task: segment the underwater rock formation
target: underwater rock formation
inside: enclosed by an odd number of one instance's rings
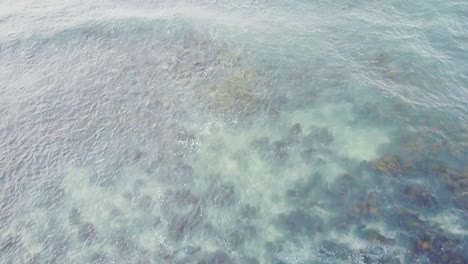
[[[334,141],[334,138],[332,133],[328,128],[324,127],[318,127],[314,126],[311,128],[311,132],[304,137],[303,141],[307,143],[317,143],[326,146],[330,144]]]
[[[302,235],[310,237],[313,237],[317,232],[321,232],[323,223],[323,220],[317,216],[313,216],[302,210],[297,209],[289,212],[281,214],[278,219],[278,224],[286,233],[290,233],[292,235]]]
[[[78,239],[82,242],[90,242],[95,239],[96,235],[97,235],[97,231],[92,223],[85,223],[81,225],[78,230]]]
[[[65,190],[57,184],[55,183],[50,183],[46,184],[42,191],[44,194],[44,199],[41,205],[48,208],[55,208],[59,206],[63,200],[65,196]]]
[[[433,208],[437,205],[437,201],[435,197],[427,190],[422,186],[420,185],[409,185],[411,186],[406,186],[403,191],[404,195],[408,198],[411,203],[419,207],[424,208]]]
[[[386,156],[382,158],[371,162],[370,165],[375,169],[379,171],[387,174],[396,176],[402,173],[403,171],[401,163],[398,157],[396,156]]]
[[[391,246],[395,244],[395,239],[385,237],[376,230],[370,229],[364,229],[359,231],[358,230],[358,235],[362,238],[372,243],[377,244],[388,246]]]
[[[233,259],[230,255],[225,252],[221,250],[217,250],[213,252],[205,253],[204,256],[196,263],[199,264],[232,264],[234,263]]]
[[[73,207],[69,214],[69,223],[72,225],[79,225],[81,222],[81,214],[79,210],[80,209],[74,208]]]
[[[91,257],[90,258],[90,263],[93,264],[105,264],[112,263],[110,259],[109,259],[105,253],[93,253]]]
[[[254,70],[238,70],[230,76],[221,81],[212,88],[208,98],[208,104],[228,114],[234,115],[238,117],[245,117],[253,113],[256,109],[257,98],[254,93],[252,86],[255,85],[257,74]]]
[[[7,236],[2,242],[1,240],[0,249],[0,254],[7,254],[10,252],[15,250],[18,246],[20,242],[20,238],[19,236],[15,236],[7,235]]]
[[[193,235],[193,231],[203,222],[202,215],[203,217],[201,207],[197,207],[186,214],[178,214],[173,216],[169,221],[169,233],[174,240],[180,240],[184,238],[189,235]]]
[[[431,263],[456,264],[468,263],[468,254],[465,249],[467,243],[454,238],[451,238],[444,234],[432,233],[422,233],[413,243],[413,253],[417,259],[418,256],[425,256]]]
[[[235,196],[235,192],[234,185],[230,184],[213,184],[215,185],[209,188],[210,192],[208,196],[207,197],[207,201],[212,204],[218,206],[227,206],[233,203]]]
[[[334,259],[347,260],[351,258],[354,252],[350,249],[344,244],[331,241],[327,240],[325,240],[318,251],[321,256],[326,259]]]

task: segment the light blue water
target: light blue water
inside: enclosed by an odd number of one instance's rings
[[[156,1],[68,1],[0,0],[0,263],[352,263],[467,263],[468,219],[468,7],[466,1]]]

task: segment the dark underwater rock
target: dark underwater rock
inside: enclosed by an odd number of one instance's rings
[[[144,155],[144,152],[139,150],[137,151],[136,151],[133,157],[133,161],[136,161],[134,162],[141,160]]]
[[[231,256],[225,252],[221,250],[217,250],[215,251],[210,253],[206,253],[204,257],[197,262],[197,264],[230,264],[234,263],[234,262]]]
[[[176,133],[176,140],[181,143],[189,145],[197,140],[195,135],[190,133],[187,131],[186,131],[183,130]]]
[[[95,183],[98,186],[104,188],[110,187],[114,185],[117,180],[117,178],[115,175],[108,173],[104,173],[106,174],[101,174],[95,175],[93,179],[91,179],[91,182]]]
[[[69,223],[72,225],[79,225],[81,222],[81,214],[78,208],[72,208],[69,214]]]
[[[270,139],[267,137],[260,137],[262,138],[258,138],[252,141],[250,145],[253,150],[261,152],[268,152],[270,147]]]
[[[58,259],[64,259],[70,247],[70,243],[68,239],[64,236],[62,235],[57,235],[59,236],[54,236],[50,237],[51,239],[46,241],[51,252],[51,255],[57,258]]]
[[[288,199],[294,204],[303,207],[309,208],[310,207],[318,204],[318,202],[312,195],[317,193],[316,191],[321,188],[322,184],[322,176],[318,173],[316,173],[304,179],[299,179],[295,184],[293,189],[288,190],[286,194]]]
[[[377,160],[373,161],[370,162],[370,166],[378,171],[382,172],[383,173],[395,176],[400,175],[403,171],[402,164],[399,157],[395,156],[386,156]]]
[[[406,186],[403,191],[403,192],[407,198],[408,198],[411,203],[421,208],[433,208],[437,205],[437,201],[435,197],[427,190],[422,186],[420,185],[409,185],[411,186]]]
[[[272,154],[275,159],[278,160],[283,161],[287,159],[288,157],[288,146],[287,142],[278,140],[278,141],[273,142],[272,150]]]
[[[94,253],[90,258],[90,263],[93,264],[106,264],[110,263],[110,260],[105,253]]]
[[[421,235],[415,242],[413,246],[413,251],[417,254],[421,254],[425,252],[430,252],[428,251],[432,250],[432,239],[430,235],[424,234],[425,235]]]
[[[200,246],[196,246],[191,245],[184,247],[183,250],[185,254],[192,256],[197,254],[201,251],[201,247]]]
[[[173,171],[174,173],[178,175],[190,176],[193,175],[193,168],[189,165],[183,162],[179,162],[174,166]]]
[[[243,232],[239,230],[240,231],[235,231],[231,233],[227,236],[227,241],[229,245],[235,248],[239,248],[245,241],[246,237],[244,236],[246,235],[245,232]]]
[[[192,245],[188,245],[177,251],[174,258],[174,263],[178,264],[195,263],[199,256],[201,251],[201,247]]]
[[[360,250],[359,253],[359,258],[361,259],[362,263],[369,264],[380,264],[387,263],[386,260],[389,263],[394,263],[395,260],[396,262],[395,263],[399,263],[399,262],[398,258],[390,251],[386,248],[379,246],[371,246]]]
[[[169,197],[172,203],[177,206],[180,207],[194,206],[199,204],[200,202],[200,198],[191,191],[188,189],[178,189],[174,191],[167,192],[167,197]]]
[[[182,215],[176,215],[170,220],[169,225],[169,232],[172,237],[176,240],[180,240],[189,235],[197,226],[201,224],[202,220],[202,212],[200,207],[197,207],[196,209],[186,214]]]
[[[43,189],[44,196],[45,198],[44,203],[43,205],[48,208],[54,208],[58,206],[62,201],[65,196],[65,190],[58,185],[54,184],[55,183],[51,183],[46,185]]]
[[[151,196],[147,195],[143,195],[141,196],[136,198],[136,205],[140,208],[145,211],[151,211],[151,210],[153,207],[153,199]]]
[[[176,257],[176,252],[171,248],[166,245],[162,244],[159,244],[155,252],[158,257],[159,258],[165,262],[162,263],[173,263]]]
[[[281,214],[278,220],[279,226],[285,230],[293,235],[303,235],[311,237],[312,236],[321,230],[323,222],[321,218],[316,216],[312,216],[302,210],[294,210],[287,213]]]
[[[395,241],[394,239],[388,238],[382,235],[377,231],[372,229],[368,229],[364,230],[361,230],[359,233],[360,237],[367,240],[368,241],[375,244],[387,245],[388,246],[394,245]]]
[[[344,244],[327,240],[322,243],[321,249],[320,247],[319,252],[324,259],[328,259],[333,258],[344,260],[350,259],[352,257],[353,251],[350,249]]]
[[[18,246],[20,242],[20,237],[18,236],[13,236],[9,235],[2,242],[1,240],[0,249],[0,254],[7,254],[10,252],[14,251]]]
[[[298,123],[294,124],[289,130],[289,136],[296,137],[300,136],[302,133],[302,126]]]
[[[312,157],[313,157],[315,152],[317,152],[317,150],[316,149],[312,147],[309,147],[307,148],[300,153],[302,154],[300,154],[303,159],[307,161],[310,161]]]
[[[233,203],[235,196],[235,192],[234,185],[230,184],[216,184],[216,185],[211,188],[210,187],[211,192],[208,196],[208,202],[217,206],[226,206]]]
[[[297,123],[291,127],[287,133],[285,138],[283,140],[287,145],[289,148],[294,146],[300,143],[301,142],[302,132],[302,126],[298,123]]]
[[[239,217],[239,222],[243,223],[244,224],[251,224],[255,219],[258,213],[258,209],[255,207],[251,205],[247,204],[248,205],[245,205],[240,208]]]
[[[381,264],[401,264],[401,262],[399,258],[395,257],[388,256],[384,256],[384,257],[379,258],[378,263]]]
[[[95,239],[97,232],[94,226],[90,223],[83,223],[79,228],[78,233],[78,237],[81,242],[89,242]]]
[[[247,264],[260,264],[259,260],[257,258],[250,256],[245,256],[241,257],[239,261],[238,262],[238,263]]]
[[[309,143],[317,143],[326,146],[330,144],[334,141],[334,138],[332,133],[328,128],[324,127],[323,128],[319,127],[312,127],[312,131],[307,135],[305,136],[304,141],[304,142]]]
[[[349,174],[344,174],[335,180],[335,181],[330,187],[330,194],[332,195],[331,199],[335,201],[336,206],[346,206],[346,203],[341,202],[344,201],[349,201],[352,196],[353,196],[354,192],[353,193],[354,188],[350,188],[351,185],[352,187],[356,181],[357,183],[357,179],[353,176]]]
[[[415,212],[408,209],[404,208],[397,207],[388,215],[386,219],[388,223],[389,224],[397,227],[403,230],[412,232],[415,230],[419,230],[423,228],[424,228],[426,223],[422,220],[420,219],[419,215]]]
[[[161,218],[162,217],[159,216],[155,217],[155,218],[153,222],[153,227],[157,228],[162,222]]]
[[[136,264],[152,264],[153,262],[149,256],[145,254],[137,256],[136,257],[136,258],[134,262]]]
[[[161,181],[165,183],[178,185],[179,184],[186,184],[192,182],[194,179],[194,171],[192,167],[188,164],[182,161],[182,158],[175,157],[171,157],[177,161],[173,161],[166,172],[161,174],[162,175],[158,175],[158,177]]]
[[[130,253],[134,250],[135,246],[135,245],[128,232],[124,231],[118,233],[112,240],[113,244],[116,248],[117,248],[119,253],[126,255]]]
[[[465,249],[465,243],[459,239],[450,237],[444,234],[440,233],[424,233],[419,236],[413,243],[413,253],[417,256],[421,255],[425,256],[429,259],[431,263],[440,263],[449,264],[456,263],[454,264],[468,263],[468,254]]]

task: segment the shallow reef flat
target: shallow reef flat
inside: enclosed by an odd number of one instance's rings
[[[465,7],[452,1],[436,8],[420,1],[404,4],[357,1],[347,3],[259,1],[202,1],[180,4],[173,1],[138,1],[138,8],[124,1],[85,1],[77,6],[47,0],[48,11],[60,18],[55,26],[43,23],[13,34],[0,33],[0,60],[7,62],[0,67],[0,263],[88,263],[99,264],[129,263],[258,264],[354,263],[375,264],[436,263],[468,263],[468,129],[466,125],[466,96],[460,88],[466,81],[463,34],[456,22]],[[39,21],[49,21],[42,9],[9,16],[0,11],[0,30],[15,21],[23,26],[25,16],[36,16]],[[81,12],[62,18],[67,7]],[[434,17],[446,21],[450,27],[440,26]],[[443,46],[437,35],[447,36]],[[426,17],[417,11],[426,6]]]

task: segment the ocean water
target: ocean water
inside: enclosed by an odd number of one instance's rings
[[[200,264],[255,263],[293,264],[312,263],[468,263],[468,2],[461,0],[369,1],[185,0],[106,0],[100,1],[0,0],[0,263],[139,263],[193,263]]]

